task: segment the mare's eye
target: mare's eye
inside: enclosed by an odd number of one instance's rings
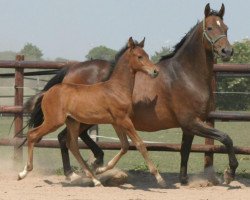
[[[207,27],[207,30],[210,31],[212,30],[212,27]]]
[[[138,59],[141,60],[144,58],[142,56],[138,56]]]

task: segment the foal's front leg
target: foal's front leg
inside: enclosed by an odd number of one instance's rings
[[[96,169],[96,173],[99,174],[111,169],[114,168],[114,167],[123,155],[126,154],[129,148],[129,143],[126,135],[123,129],[120,127],[113,125],[114,128],[121,143],[121,149],[117,155],[110,160],[106,166],[100,167]]]
[[[158,171],[151,159],[150,160],[149,155],[145,145],[143,141],[139,136],[136,131],[130,119],[126,119],[128,120],[124,120],[123,125],[123,126],[125,129],[127,134],[135,145],[137,149],[138,149],[144,158],[145,161],[148,167],[150,172],[154,175],[158,183],[161,187],[166,187],[166,183],[161,176]]]

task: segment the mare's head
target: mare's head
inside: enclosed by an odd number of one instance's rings
[[[210,5],[208,4],[207,4],[204,11],[205,17],[203,21],[203,36],[204,44],[206,49],[211,51],[216,55],[220,57],[224,61],[229,61],[231,57],[233,54],[233,49],[229,42],[227,37],[227,33],[228,27],[224,24],[223,19],[223,18],[225,11],[225,7],[223,3],[220,10],[221,11],[215,11],[210,9]]]
[[[156,66],[149,58],[148,54],[143,50],[145,39],[145,38],[139,43],[134,42],[134,40],[130,37],[127,44],[127,49],[126,53],[129,58],[130,65],[132,69],[134,72],[139,71],[143,72],[149,75],[154,78],[157,77],[157,76],[159,72]]]

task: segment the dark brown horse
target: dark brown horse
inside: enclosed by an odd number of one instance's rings
[[[41,106],[44,118],[43,124],[28,131],[28,161],[23,171],[19,173],[19,179],[24,178],[33,168],[33,154],[34,144],[42,137],[56,130],[66,123],[68,131],[67,138],[67,146],[75,157],[88,177],[91,178],[95,185],[101,185],[87,165],[81,156],[78,146],[78,138],[80,131],[80,123],[91,124],[112,124],[121,142],[121,151],[110,161],[106,167],[98,168],[98,172],[101,173],[112,168],[127,151],[129,146],[127,135],[131,139],[143,156],[150,170],[155,176],[160,185],[166,185],[153,163],[149,158],[147,150],[143,142],[136,132],[132,122],[130,118],[132,113],[132,95],[134,87],[135,77],[136,72],[140,71],[154,78],[158,75],[158,71],[155,65],[150,61],[148,56],[142,48],[144,45],[144,40],[136,46],[132,38],[130,38],[126,47],[121,52],[115,65],[115,69],[109,80],[104,82],[91,85],[75,84],[58,84],[43,93],[38,94],[37,99],[41,99]]]
[[[234,177],[238,163],[233,150],[233,142],[227,134],[208,126],[205,121],[211,108],[212,95],[211,84],[215,56],[220,56],[224,61],[229,60],[233,52],[233,50],[227,39],[227,26],[224,24],[223,19],[225,9],[223,4],[219,12],[211,10],[208,3],[205,8],[204,16],[204,20],[196,24],[176,46],[173,53],[162,58],[158,65],[161,72],[154,82],[142,73],[137,73],[133,97],[133,102],[134,114],[132,119],[136,129],[143,131],[154,131],[177,127],[182,127],[183,133],[181,151],[181,156],[180,179],[181,183],[187,183],[188,179],[187,174],[187,164],[194,135],[218,140],[224,144],[228,150],[230,170],[226,172],[228,179],[224,181],[229,183]],[[74,66],[67,69],[67,73],[59,73],[48,85],[53,85],[53,83],[60,79],[69,82],[75,82],[85,84],[101,81],[109,76],[110,68],[108,62],[102,61],[89,61],[87,66]],[[65,130],[59,135],[59,140],[62,148],[64,169],[66,175],[72,173],[64,138]],[[103,154],[85,133],[80,136],[90,147],[101,164]],[[42,119],[39,115],[39,102],[35,107],[38,112],[34,112],[32,116],[30,125],[37,123],[41,123]],[[82,131],[86,132],[91,125],[82,125]],[[92,67],[90,70],[88,66]],[[103,70],[105,67],[107,71]]]

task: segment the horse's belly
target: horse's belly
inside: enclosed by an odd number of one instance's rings
[[[150,132],[167,129],[177,127],[179,126],[178,123],[172,115],[167,107],[161,107],[147,106],[143,106],[135,105],[134,107],[134,111],[132,119],[134,125],[137,131],[146,131]]]

